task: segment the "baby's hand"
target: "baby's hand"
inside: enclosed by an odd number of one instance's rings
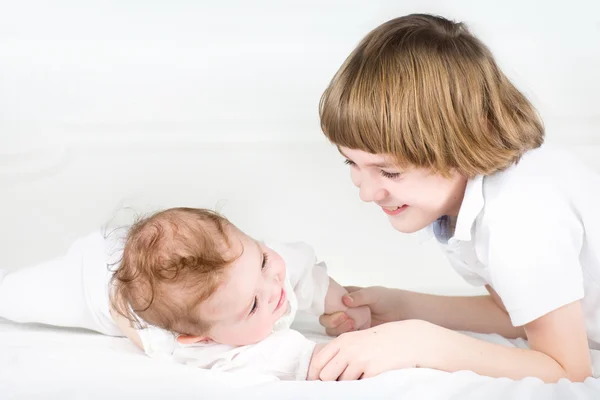
[[[369,306],[361,306],[359,307],[346,309],[346,313],[354,322],[354,326],[353,324],[352,330],[362,330],[367,329],[371,327],[371,312]]]
[[[346,321],[344,323],[347,330],[363,330],[371,327],[371,312],[369,306],[348,307],[343,302],[342,297],[349,292],[333,279],[329,277],[330,283],[325,299],[325,314],[320,317],[338,312],[344,312]],[[327,334],[331,334],[329,330]]]

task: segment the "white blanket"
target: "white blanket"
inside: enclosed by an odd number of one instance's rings
[[[555,384],[545,384],[533,378],[516,381],[483,377],[467,371],[452,374],[428,369],[416,369],[393,371],[367,380],[348,382],[290,382],[278,381],[268,376],[220,373],[152,360],[124,339],[105,336],[92,332],[35,325],[21,325],[0,319],[0,399],[132,399],[136,398],[153,399],[215,399],[238,398],[283,399],[369,398],[418,399],[479,399],[494,400],[517,399],[600,399],[600,379],[589,378],[585,383],[571,383],[565,380]],[[302,315],[295,327],[314,340],[321,342],[328,339],[313,321],[303,320]],[[524,341],[508,341],[495,335],[477,335],[483,338],[508,345],[527,346]],[[600,365],[600,354],[593,354],[597,372]]]

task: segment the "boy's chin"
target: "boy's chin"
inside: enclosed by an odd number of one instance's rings
[[[398,231],[402,233],[408,234],[412,234],[422,230],[432,223],[428,221],[400,221],[390,218],[390,222],[393,228]]]

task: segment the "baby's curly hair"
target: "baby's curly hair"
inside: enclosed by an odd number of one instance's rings
[[[111,300],[113,308],[120,314],[129,319],[138,328],[143,328],[146,323],[180,334],[195,335],[206,335],[210,327],[207,322],[203,321],[198,311],[199,304],[213,294],[220,283],[224,270],[238,257],[228,258],[224,257],[231,247],[225,229],[229,226],[233,226],[227,219],[217,213],[206,209],[184,208],[171,208],[141,219],[133,225],[128,232],[125,243],[121,262],[111,281],[113,289]]]

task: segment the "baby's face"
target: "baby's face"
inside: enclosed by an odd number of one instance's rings
[[[272,331],[275,322],[287,312],[288,304],[284,287],[286,272],[285,263],[279,254],[236,229],[230,229],[231,254],[242,255],[225,270],[223,283],[219,287],[206,301],[201,304],[199,310],[203,319],[210,323],[212,327],[209,336],[214,342],[233,345],[244,345],[257,343],[267,337]]]

